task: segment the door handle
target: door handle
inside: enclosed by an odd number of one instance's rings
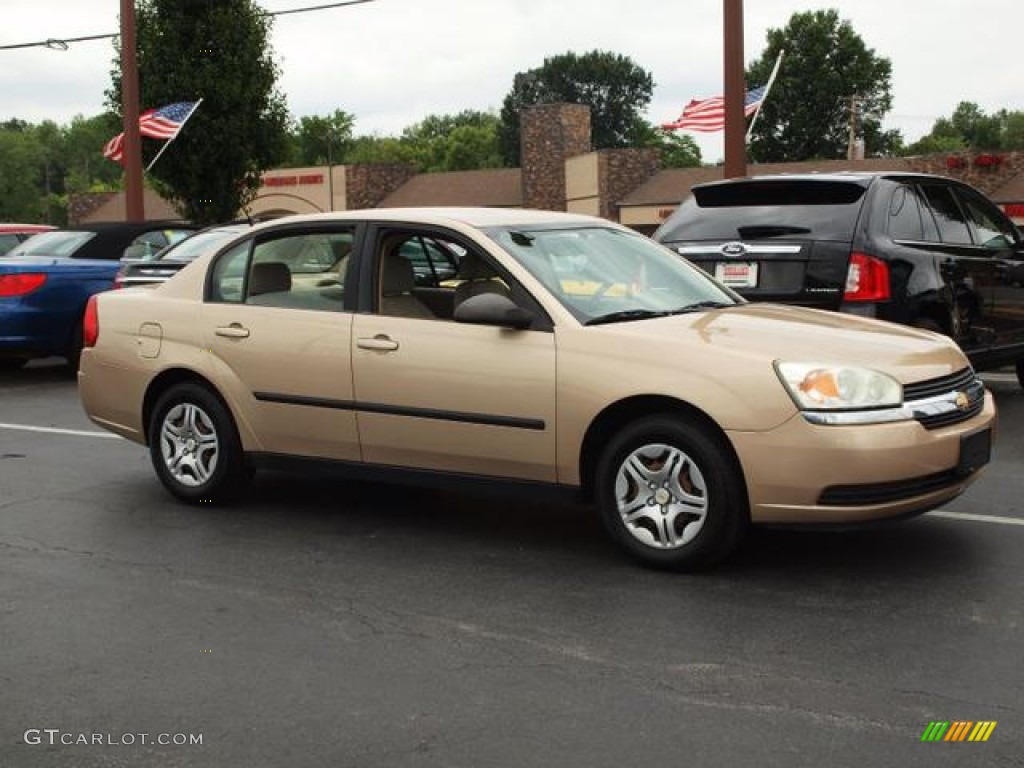
[[[215,331],[216,335],[229,338],[245,338],[249,337],[250,333],[249,329],[238,323],[233,323],[227,326],[217,327]]]
[[[399,343],[382,334],[369,338],[361,338],[357,339],[357,345],[359,348],[379,351],[393,351],[399,349]]]

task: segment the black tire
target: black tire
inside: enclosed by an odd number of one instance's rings
[[[152,464],[163,485],[176,497],[189,503],[202,504],[230,501],[240,493],[249,477],[237,429],[230,413],[220,400],[206,386],[193,382],[185,382],[171,387],[157,400],[149,427],[149,446]],[[175,444],[164,431],[165,425],[182,431],[182,442]],[[184,462],[179,458],[177,477],[170,464],[177,455],[176,451],[185,451]],[[211,462],[210,441],[211,434],[215,442],[214,455]],[[171,454],[165,459],[165,450]]]
[[[1024,359],[1018,359],[1016,362],[1016,371],[1019,384],[1024,389]]]
[[[0,357],[0,371],[7,371],[18,370],[24,367],[28,362],[28,358],[12,357]]]
[[[749,515],[743,478],[734,459],[719,437],[689,422],[674,416],[651,416],[629,424],[610,441],[597,466],[595,493],[598,508],[608,533],[626,552],[648,566],[676,570],[696,570],[712,566],[736,548],[747,526]],[[625,463],[629,457],[637,458],[650,479],[660,471],[659,462],[664,459],[673,463],[670,472],[645,488],[637,481],[638,470],[627,471]],[[620,509],[620,496],[626,509],[642,513],[638,519],[628,523]],[[682,493],[688,491],[691,499],[703,499],[701,503],[689,506],[682,503]],[[689,509],[703,510],[703,523],[692,519]],[[670,478],[677,480],[674,491]],[[637,454],[646,447],[646,454]]]

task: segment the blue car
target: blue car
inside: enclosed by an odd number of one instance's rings
[[[152,221],[146,222],[98,224],[78,229],[56,230],[35,235],[0,258],[0,370],[20,367],[33,358],[60,356],[67,358],[69,366],[76,369],[81,346],[81,319],[88,296],[112,287],[122,254],[129,245],[141,243],[160,248],[184,238],[196,228],[180,222]]]

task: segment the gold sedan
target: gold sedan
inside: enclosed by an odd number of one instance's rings
[[[961,494],[989,459],[995,416],[993,401],[953,342],[930,332],[859,318],[792,307],[748,303],[666,249],[623,227],[592,217],[523,210],[437,208],[357,211],[281,219],[255,227],[197,259],[164,285],[97,294],[87,307],[79,382],[83,406],[95,423],[149,448],[155,472],[171,494],[194,503],[228,499],[242,488],[254,468],[276,464],[323,463],[364,476],[403,475],[419,482],[524,484],[593,498],[610,534],[626,551],[650,565],[678,568],[705,567],[732,551],[749,523],[845,524],[924,512]]]

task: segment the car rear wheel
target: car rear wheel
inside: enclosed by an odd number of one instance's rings
[[[739,542],[748,520],[742,475],[735,468],[735,461],[718,438],[682,419],[668,416],[653,416],[629,424],[611,440],[598,465],[596,498],[603,521],[612,538],[631,555],[649,566],[679,570],[694,570],[712,565],[732,551]]]
[[[153,466],[162,483],[174,496],[191,503],[205,503],[229,500],[240,491],[248,477],[240,442],[234,422],[228,410],[216,396],[200,384],[189,382],[176,385],[163,394],[156,403],[149,429],[149,447]]]

